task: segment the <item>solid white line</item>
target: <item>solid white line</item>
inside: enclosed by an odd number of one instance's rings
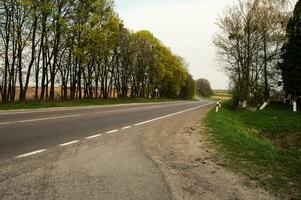
[[[79,142],[79,140],[74,140],[76,141],[73,141],[61,144],[58,146],[62,146],[60,147],[71,145]]]
[[[46,118],[36,119],[26,120],[18,121],[15,123],[23,123],[32,122],[39,121],[52,120],[56,119],[69,118],[78,117],[82,115],[78,114],[76,115],[70,115],[64,116],[52,117]]]
[[[87,139],[92,139],[102,136],[104,134],[98,134],[96,135],[91,136],[85,138]]]
[[[153,109],[157,109],[165,106],[152,106],[150,107],[141,107],[137,108],[125,109],[117,110],[107,111],[93,112],[95,113],[83,114],[84,115],[95,115],[102,114],[113,113],[120,112],[133,111],[138,110]]]
[[[133,126],[125,126],[127,127],[123,127],[122,130],[128,129],[132,127]]]
[[[75,111],[80,110],[91,109],[95,108],[96,109],[100,108],[100,109],[104,108],[108,108],[123,107],[127,106],[146,105],[152,105],[165,104],[169,104],[178,103],[174,101],[170,101],[172,102],[159,102],[141,103],[132,103],[124,104],[106,105],[101,105],[85,106],[67,107],[46,108],[34,109],[24,109],[16,110],[0,111],[0,116],[3,115],[9,115],[22,114],[35,113],[48,112],[67,111]]]
[[[30,156],[41,153],[47,151],[47,149],[44,149],[40,150],[28,153],[17,156],[14,158],[22,158]]]
[[[109,113],[122,112],[136,110],[145,109],[143,108],[134,108],[132,109],[116,110],[110,111],[94,112],[96,113],[83,114],[69,115],[65,116],[51,117],[47,118],[33,119],[25,120],[10,122],[0,122],[0,125],[5,125],[21,123],[35,122],[42,121],[51,120],[67,118],[71,118],[90,115],[104,114]]]
[[[162,105],[158,105],[154,104],[155,106],[144,107],[125,109],[109,111],[104,111],[92,113],[84,114],[79,114],[63,116],[54,117],[35,119],[23,120],[19,121],[5,122],[0,122],[0,126],[3,125],[7,125],[21,123],[35,122],[42,121],[60,119],[67,118],[71,118],[83,116],[99,114],[113,113],[118,112],[123,112],[137,110],[149,109],[153,109],[155,108],[157,109],[161,107],[165,107]],[[45,111],[40,111],[24,112],[10,113],[6,113],[7,115],[10,114],[18,114],[31,113],[48,112],[57,111],[55,110],[43,110]],[[79,109],[75,109],[74,110],[81,110],[81,108],[77,108]],[[0,115],[3,115],[5,113],[0,113]],[[153,105],[151,104],[144,104],[147,105]],[[162,103],[165,104],[170,104],[168,103]],[[64,111],[62,110],[56,110],[59,111]],[[180,103],[183,104],[187,104],[185,103]],[[170,103],[171,105],[173,104],[171,103]],[[67,109],[65,110],[69,110],[69,109]],[[73,110],[73,109],[70,109],[71,110]],[[135,105],[134,103],[133,105]],[[139,105],[138,103],[137,105]]]
[[[0,122],[0,125],[5,125],[21,123],[35,122],[42,121],[51,120],[67,118],[72,118],[77,117],[90,115],[112,113],[119,112],[123,112],[137,110],[146,109],[144,108],[135,108],[131,109],[125,109],[121,110],[105,111],[92,113],[86,114],[80,114],[70,115],[54,117],[45,118],[35,119],[24,120],[11,122]],[[157,107],[149,107],[152,108],[156,108],[160,106],[155,106]]]
[[[4,122],[0,123],[0,125],[4,125],[11,124],[11,122]]]
[[[40,121],[53,120],[57,119],[70,118],[82,116],[83,115],[78,114],[76,115],[72,115],[62,116],[54,117],[44,118],[36,119],[24,120],[12,122],[4,122],[0,123],[0,125],[14,124],[18,123],[22,123],[35,122]]]
[[[178,112],[171,114],[163,116],[153,119],[149,120],[139,123],[138,123],[133,126],[138,126],[146,124],[151,122],[158,121],[158,120],[166,118],[177,115],[187,112],[198,109],[199,108],[207,106],[212,104],[213,103],[210,103],[203,105],[192,108]]]
[[[118,132],[120,130],[115,129],[117,130],[114,130],[106,132],[107,134],[112,133]]]

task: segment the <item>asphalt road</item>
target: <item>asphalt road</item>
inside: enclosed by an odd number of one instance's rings
[[[160,200],[171,199],[169,187],[160,171],[156,165],[143,150],[139,138],[144,125],[148,124],[147,128],[157,129],[150,124],[168,118],[181,122],[176,116],[194,111],[211,103],[204,101],[197,102],[179,102],[137,105],[107,106],[96,106],[80,108],[64,108],[29,111],[0,112],[0,199],[156,199]]]

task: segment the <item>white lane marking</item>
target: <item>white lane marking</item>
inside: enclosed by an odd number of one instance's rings
[[[22,123],[35,122],[39,121],[54,120],[56,119],[71,118],[83,116],[79,114],[76,115],[70,115],[62,116],[54,117],[44,118],[36,119],[24,120],[12,122],[4,122],[0,123],[0,125],[14,124],[18,123]]]
[[[40,121],[52,120],[59,119],[68,118],[72,118],[76,117],[92,115],[103,114],[109,113],[122,112],[137,110],[147,109],[152,108],[152,109],[154,108],[163,107],[161,106],[152,106],[154,107],[141,108],[125,109],[121,110],[105,111],[92,113],[84,114],[67,115],[65,116],[51,117],[47,118],[33,119],[17,121],[9,122],[0,122],[0,125],[5,125],[21,123],[35,122]]]
[[[133,126],[125,126],[127,127],[123,127],[122,130],[128,129],[132,127]]]
[[[199,108],[207,106],[212,104],[213,103],[210,103],[203,105],[192,108],[178,112],[171,114],[163,116],[153,119],[145,121],[140,123],[134,124],[134,126],[138,126],[146,124],[151,122],[158,121],[158,120],[166,118],[177,115],[187,112],[198,109]]]
[[[61,144],[58,146],[62,146],[60,147],[71,145],[79,142],[79,140],[74,140],[76,141],[73,141]]]
[[[0,125],[4,125],[11,124],[11,122],[4,122],[0,123]]]
[[[70,115],[64,116],[52,117],[46,118],[36,119],[26,120],[18,121],[18,123],[23,123],[32,122],[39,121],[52,120],[56,119],[69,118],[78,117],[83,115],[77,114],[75,115]]]
[[[92,108],[80,108],[76,109],[63,109],[53,110],[49,110],[45,109],[47,110],[35,111],[21,112],[17,112],[13,113],[15,112],[9,113],[10,112],[5,113],[1,113],[1,110],[0,112],[0,116],[5,115],[5,116],[10,115],[27,114],[44,113],[58,112],[65,111],[81,111],[86,109],[88,110],[92,110]],[[125,111],[131,110],[142,109],[140,108],[136,108],[132,109],[128,109],[118,110],[108,111],[98,112],[95,114],[100,113],[105,113]],[[114,108],[112,107],[100,107],[99,109],[110,108]],[[94,109],[98,109],[99,108],[97,107]],[[92,114],[94,114],[93,112]]]
[[[106,132],[107,134],[112,133],[118,132],[120,130],[115,129],[117,130],[114,130]]]
[[[39,150],[32,152],[28,153],[16,156],[15,158],[22,158],[34,155],[45,152],[46,151],[48,150],[46,149],[41,149],[43,150]]]
[[[87,137],[85,138],[87,139],[92,139],[102,136],[104,134],[96,134],[98,135],[94,135]]]
[[[173,105],[177,105],[178,104],[168,103],[161,103],[164,105],[148,104],[144,104],[150,106],[144,107],[134,108],[118,110],[108,111],[104,111],[92,113],[84,114],[79,114],[63,116],[54,117],[35,119],[23,120],[19,121],[5,122],[0,122],[0,126],[3,125],[7,125],[20,123],[24,123],[42,121],[51,120],[67,118],[72,118],[76,117],[92,115],[99,114],[111,113],[120,112],[130,111],[137,110],[141,110],[158,108],[163,107],[167,104]],[[42,111],[38,111],[26,112],[8,113],[0,113],[0,115],[19,114],[46,112],[62,111],[64,110],[46,110]],[[188,104],[189,103],[183,102],[179,103],[183,105]],[[75,109],[74,110],[79,110],[83,109],[84,110],[83,108],[78,108],[80,109]],[[65,110],[69,110],[69,109],[67,109]],[[136,104],[139,105],[141,104]],[[73,109],[70,109],[71,110],[73,110]]]
[[[0,111],[0,116],[3,115],[11,115],[22,114],[37,113],[48,112],[67,111],[73,111],[94,109],[110,108],[120,107],[142,105],[148,105],[153,106],[151,105],[166,104],[171,104],[180,103],[175,101],[171,101],[169,102],[159,102],[141,103],[131,103],[125,104],[107,105],[102,105],[86,106],[68,107],[62,107],[50,108],[32,109],[27,109],[29,110],[24,109],[7,111]],[[186,103],[184,102],[179,102],[182,103]]]
[[[82,114],[85,115],[95,115],[102,114],[111,113],[122,112],[131,111],[140,110],[151,109],[155,109],[155,108],[157,109],[165,106],[152,106],[150,107],[146,107],[126,109],[117,110],[107,111],[96,112],[87,114]]]

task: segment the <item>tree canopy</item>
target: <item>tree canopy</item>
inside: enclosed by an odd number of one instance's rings
[[[285,90],[288,94],[292,94],[295,98],[301,95],[301,83],[300,79],[301,75],[301,1],[299,0],[296,5],[294,10],[293,15],[290,19],[287,28],[287,41],[284,45],[282,51],[282,57],[283,61],[279,65],[281,69],[284,85]]]
[[[219,32],[215,36],[214,43],[217,48],[218,56],[222,64],[224,70],[228,75],[230,79],[235,101],[246,106],[247,102],[252,102],[256,105],[269,100],[271,90],[277,87],[279,80],[281,80],[281,74],[277,66],[280,60],[281,48],[285,40],[285,28],[290,14],[287,0],[275,0],[271,1],[263,0],[240,0],[235,4],[227,8],[222,16],[218,20],[217,24],[219,28]]]
[[[57,1],[51,0],[0,0],[0,85],[1,101],[5,103],[18,100],[25,101],[28,97],[28,91],[30,87],[34,88],[34,100],[53,100],[59,98],[63,100],[69,99],[94,98],[147,98],[154,97],[158,88],[159,96],[169,98],[176,98],[182,93],[181,98],[190,99],[194,94],[185,92],[191,83],[188,71],[182,58],[176,55],[150,32],[146,31],[133,32],[127,29],[114,10],[114,2],[110,0],[61,0]],[[60,88],[58,95],[55,88]]]
[[[213,90],[212,90],[210,82],[206,79],[203,78],[196,80],[197,94],[205,97],[209,97],[213,94]]]

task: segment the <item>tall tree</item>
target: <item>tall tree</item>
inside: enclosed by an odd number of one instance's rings
[[[227,9],[224,16],[219,19],[217,24],[220,30],[216,35],[214,39],[214,43],[218,50],[218,55],[223,65],[223,69],[229,76],[233,86],[234,96],[235,101],[244,107],[247,106],[247,102],[250,101],[256,104],[269,100],[269,92],[271,88],[275,87],[280,78],[279,73],[276,66],[280,59],[280,48],[285,40],[285,25],[288,19],[287,0],[239,0],[238,3]]]
[[[280,69],[281,67],[285,91],[289,94],[292,94],[294,98],[296,98],[301,95],[301,83],[300,79],[301,75],[301,1],[299,0],[296,5],[293,13],[293,17],[289,21],[287,28],[287,41],[284,45],[282,51],[283,49],[282,59],[284,60],[280,64]]]

